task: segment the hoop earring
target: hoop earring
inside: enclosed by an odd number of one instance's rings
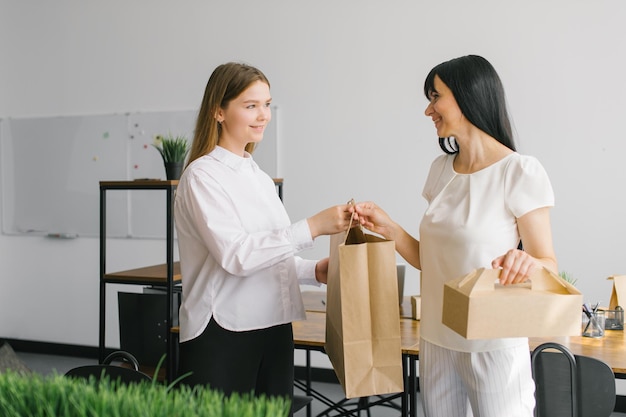
[[[459,152],[459,148],[454,137],[447,137],[445,138],[439,137],[439,144],[441,149],[447,154],[454,154]]]

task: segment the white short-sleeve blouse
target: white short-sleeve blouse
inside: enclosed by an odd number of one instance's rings
[[[467,340],[442,323],[443,289],[446,281],[463,276],[477,268],[491,268],[492,260],[518,245],[520,239],[516,219],[535,209],[554,206],[554,193],[546,171],[536,158],[512,153],[499,161],[479,171],[469,174],[457,174],[453,168],[454,155],[443,155],[434,160],[424,187],[423,195],[429,203],[420,226],[421,291],[422,303],[420,337],[434,344],[454,350],[470,352],[486,351],[528,343],[526,338]]]

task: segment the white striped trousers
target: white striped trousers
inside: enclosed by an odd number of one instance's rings
[[[446,349],[421,339],[420,344],[419,373],[422,401],[426,417],[532,417],[535,403],[533,382],[530,363],[530,352],[528,346],[509,348],[486,352],[460,352]]]

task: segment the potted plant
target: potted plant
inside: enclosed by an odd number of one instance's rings
[[[559,276],[564,280],[574,286],[577,281],[572,275],[572,274],[566,271],[561,271],[560,273],[559,271]]]
[[[162,157],[165,166],[166,174],[166,178],[169,180],[177,180],[179,179],[183,169],[185,160],[189,151],[187,140],[186,136],[174,136],[170,134],[166,136],[157,135],[154,140],[153,146],[158,150]]]

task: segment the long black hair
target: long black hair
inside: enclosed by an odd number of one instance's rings
[[[444,62],[434,67],[427,76],[424,85],[424,93],[428,100],[434,90],[434,79],[437,75],[441,80],[452,92],[462,113],[472,124],[515,152],[516,150],[510,120],[507,109],[504,90],[501,80],[494,68],[485,58],[475,55],[468,55]],[[458,144],[452,143],[450,138],[440,138],[440,147],[447,153],[458,153]]]

